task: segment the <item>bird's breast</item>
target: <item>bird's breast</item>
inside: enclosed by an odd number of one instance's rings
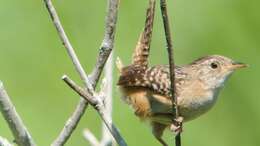
[[[216,100],[216,96],[213,95],[215,94],[208,93],[204,93],[204,95],[194,95],[182,96],[179,100],[178,105],[179,103],[180,115],[183,116],[185,121],[188,121],[196,118],[210,110],[211,108],[214,104]]]
[[[180,111],[180,113],[184,118],[185,121],[188,121],[194,119],[203,114],[207,112],[214,104],[217,98],[217,91],[216,93],[212,90],[205,88],[203,83],[202,83],[198,81],[193,81],[192,83],[187,86],[184,87],[179,93],[178,103]]]

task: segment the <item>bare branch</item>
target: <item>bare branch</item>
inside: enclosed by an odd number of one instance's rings
[[[66,122],[64,127],[57,138],[55,140],[51,145],[52,146],[63,146],[67,141],[70,137],[72,133],[75,129],[79,122],[82,116],[83,116],[88,105],[86,100],[85,99],[81,99],[78,104],[75,110],[71,116]]]
[[[112,120],[112,103],[113,81],[113,52],[112,52],[108,59],[106,64],[105,67],[105,82],[103,88],[105,89],[102,91],[105,95],[106,93],[106,98],[104,99],[105,109],[107,112],[109,120],[113,121]],[[108,146],[112,145],[112,139],[111,134],[107,128],[104,122],[102,124],[102,131],[101,146]]]
[[[104,39],[101,46],[99,56],[94,70],[92,75],[90,79],[92,85],[90,84],[86,74],[83,69],[74,51],[72,46],[69,41],[61,24],[59,18],[55,9],[52,4],[51,0],[44,0],[45,3],[49,13],[61,39],[68,53],[71,58],[76,69],[80,75],[80,76],[90,93],[94,91],[94,87],[95,88],[102,71],[105,63],[113,47],[114,39],[115,28],[117,19],[118,3],[119,0],[108,0],[108,8],[107,12],[105,32]],[[87,101],[83,99],[81,99],[74,112],[67,122],[66,122],[65,126],[58,137],[57,138],[53,143],[52,146],[55,146],[64,145],[78,124],[81,118],[84,113],[87,106]]]
[[[91,85],[90,84],[86,74],[82,66],[79,61],[75,52],[70,42],[69,41],[67,36],[62,26],[56,11],[51,1],[52,0],[44,0],[46,7],[50,15],[61,40],[67,51],[77,71],[80,75],[81,78],[84,82],[85,86]],[[51,145],[53,146],[57,146],[64,145],[71,135],[74,130],[78,124],[81,118],[84,113],[87,106],[87,101],[81,99],[79,103],[76,108],[76,109],[72,115],[67,121],[63,129],[59,135]],[[92,89],[93,91],[93,86],[89,86],[88,89]]]
[[[56,11],[51,1],[52,0],[44,0],[48,11],[52,19],[53,23],[55,26],[60,38],[62,42],[62,43],[66,49],[68,54],[70,57],[75,67],[75,68],[79,74],[81,78],[84,82],[85,86],[87,86],[87,88],[93,92],[94,90],[90,83],[86,73],[85,72],[74,50],[62,26]]]
[[[98,81],[105,64],[113,48],[116,25],[118,13],[118,8],[119,0],[107,0],[108,2],[107,11],[105,31],[104,38],[101,45],[99,52],[99,53],[95,67],[90,76],[90,78],[92,82],[94,87],[95,87],[97,81]]]
[[[170,27],[169,22],[167,11],[167,9],[166,0],[162,0],[160,1],[161,6],[161,10],[164,26],[165,34],[166,38],[168,55],[170,71],[171,87],[172,102],[173,108],[173,113],[175,113],[175,120],[173,117],[173,121],[177,121],[177,120],[179,116],[178,105],[176,93],[175,78],[175,65],[173,55],[173,51],[171,35]],[[181,134],[179,131],[175,137],[175,145],[177,146],[181,146]],[[182,123],[178,123],[176,122],[177,125],[182,126]]]
[[[2,114],[4,118],[8,124],[9,128],[10,128],[13,135],[15,139],[15,142],[20,146],[35,146],[35,144],[30,134],[26,128],[17,112],[8,95],[4,87],[2,82],[0,82],[0,109]]]
[[[0,136],[0,146],[13,146],[7,139]]]
[[[95,107],[98,103],[97,100],[91,100],[95,97],[91,97],[93,96],[93,93],[90,93],[85,90],[81,87],[79,86],[72,80],[66,75],[63,75],[62,80],[72,89],[77,93],[78,93],[78,95],[84,98],[89,102],[90,102],[91,105]],[[98,98],[99,100],[99,97]]]
[[[98,95],[97,93],[89,93],[88,90],[85,90],[79,86],[73,81],[71,79],[64,75],[62,79],[67,83],[69,87],[70,87],[82,97],[84,98],[96,109],[100,116],[103,121],[109,130],[111,134],[112,134],[116,141],[120,146],[125,146],[127,145],[123,138],[120,134],[118,130],[114,125],[108,115],[105,109],[105,107],[102,100],[99,99],[101,99]],[[98,99],[96,100],[91,100],[93,99]]]
[[[111,120],[112,122],[112,104],[113,78],[113,73],[112,75],[113,69],[113,52],[111,52],[111,54],[109,57],[105,66],[105,73],[103,81],[102,79],[101,89],[98,94],[99,97],[100,95],[101,100],[103,100],[105,108],[105,109],[107,112],[110,121]],[[100,143],[97,139],[94,135],[94,134],[89,131],[88,129],[83,131],[84,137],[94,146],[98,146],[96,145],[103,146],[112,146],[113,138],[112,140],[111,134],[107,128],[105,123],[103,121],[102,123],[102,137],[100,141]]]
[[[100,144],[96,137],[95,137],[89,129],[85,129],[83,132],[83,137],[84,135],[85,139],[87,139],[91,145],[92,146],[100,146]]]

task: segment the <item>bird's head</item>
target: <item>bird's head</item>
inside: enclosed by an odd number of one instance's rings
[[[195,73],[194,72],[194,77],[199,79],[201,81],[206,84],[208,88],[213,89],[219,88],[219,87],[223,86],[225,82],[234,71],[238,69],[247,67],[247,65],[243,63],[237,62],[229,58],[223,56],[217,55],[209,55],[211,56],[206,56],[198,59],[193,62],[189,65]]]

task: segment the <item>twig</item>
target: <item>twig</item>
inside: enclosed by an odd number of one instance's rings
[[[0,146],[13,146],[7,139],[0,136]]]
[[[113,73],[112,75],[113,69],[113,52],[111,52],[111,54],[108,59],[105,66],[105,73],[103,81],[102,79],[101,89],[99,93],[98,92],[98,96],[100,96],[104,103],[105,109],[107,112],[110,121],[111,120],[112,122],[112,95],[113,87],[112,89],[113,83]],[[86,140],[93,146],[112,146],[112,142],[113,140],[109,131],[107,128],[105,123],[103,121],[102,124],[102,137],[100,141],[100,143],[97,139],[94,135],[94,134],[90,132],[91,131],[87,129],[83,131],[83,134]]]
[[[57,30],[61,40],[67,50],[68,53],[72,60],[75,67],[88,90],[91,90],[88,92],[93,92],[96,85],[103,69],[105,63],[113,47],[114,40],[114,36],[116,25],[117,20],[118,2],[120,0],[108,0],[108,6],[104,39],[101,46],[99,56],[94,70],[89,81],[87,77],[87,76],[82,67],[70,43],[60,22],[59,18],[55,9],[52,4],[51,0],[44,0],[47,9]],[[71,135],[74,130],[78,124],[81,118],[84,113],[87,106],[87,101],[83,99],[81,99],[74,112],[65,125],[59,136],[57,138],[52,144],[52,146],[55,146],[64,145]],[[90,81],[91,81],[92,85],[91,87]]]
[[[20,146],[35,146],[35,144],[30,134],[26,128],[17,112],[8,95],[4,87],[2,82],[0,80],[0,109],[4,118],[8,124],[9,128],[10,128],[13,135],[15,139],[15,142]]]
[[[84,113],[88,105],[86,100],[82,99],[81,98],[75,110],[71,116],[66,122],[64,127],[57,138],[54,141],[51,145],[52,146],[63,146],[67,141],[70,137],[72,133],[75,129]]]
[[[105,64],[113,48],[114,43],[114,39],[116,27],[118,12],[118,10],[119,0],[106,0],[108,1],[107,12],[106,20],[105,29],[104,39],[103,40],[100,48],[99,53],[95,67],[90,76],[92,82],[94,87],[95,87],[97,81],[98,81]]]
[[[112,103],[113,81],[113,52],[111,52],[111,55],[109,57],[105,66],[105,82],[103,88],[105,89],[101,92],[104,93],[106,96],[105,100],[104,98],[105,109],[107,112],[109,120],[113,121],[112,120]],[[112,144],[112,140],[113,140],[109,131],[107,128],[105,123],[103,121],[102,124],[102,131],[101,146],[111,146]]]
[[[46,7],[50,15],[58,33],[63,45],[64,45],[76,69],[80,75],[81,79],[83,80],[85,85],[89,85],[88,82],[87,76],[82,67],[79,61],[71,44],[68,39],[64,30],[62,26],[56,11],[51,1],[52,0],[44,0]],[[63,129],[59,135],[51,145],[53,146],[57,146],[64,145],[67,141],[78,124],[81,118],[84,113],[87,106],[87,101],[86,101],[83,99],[81,99],[78,105],[72,115],[67,121]],[[92,88],[91,86],[90,89]]]
[[[107,128],[108,128],[110,132],[113,136],[117,143],[121,146],[125,146],[127,145],[123,138],[120,134],[118,130],[114,125],[108,116],[107,111],[106,113],[105,107],[102,100],[101,99],[100,101],[101,97],[99,97],[97,93],[89,93],[88,90],[85,90],[76,84],[75,82],[65,75],[62,78],[68,86],[76,92],[82,97],[84,98],[96,109],[104,123],[105,123]],[[99,99],[97,100],[91,100],[93,99]]]
[[[84,135],[85,139],[87,139],[91,145],[92,146],[100,146],[100,144],[98,140],[97,139],[90,130],[86,129],[83,131],[83,137]]]
[[[178,117],[179,117],[178,106],[177,98],[176,94],[175,77],[175,65],[173,55],[173,51],[171,35],[167,10],[166,0],[161,0],[160,3],[161,7],[161,11],[164,25],[165,34],[166,38],[168,55],[170,72],[171,86],[172,103],[173,107],[172,106],[173,112],[174,114],[175,112],[175,119],[173,119],[173,121],[177,121]],[[179,131],[175,137],[175,145],[177,146],[181,146],[181,134]],[[182,123],[180,123],[176,122],[177,126],[182,126]]]
[[[83,88],[79,86],[72,80],[66,75],[63,75],[62,78],[63,81],[72,89],[76,92],[78,93],[78,95],[82,97],[89,102],[92,106],[96,107],[98,103],[98,101],[96,100],[91,100],[95,97],[92,97],[94,93],[90,93]],[[100,97],[97,98],[100,99]]]
[[[44,0],[48,11],[57,30],[60,38],[62,42],[62,43],[66,49],[68,54],[70,57],[74,65],[76,70],[79,74],[81,78],[84,82],[85,86],[92,91],[94,90],[90,83],[86,73],[85,72],[74,50],[62,26],[56,11],[51,1],[52,0]]]

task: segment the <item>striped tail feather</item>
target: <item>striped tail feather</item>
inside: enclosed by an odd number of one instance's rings
[[[135,65],[148,66],[148,59],[150,47],[151,40],[152,36],[152,32],[154,20],[155,6],[155,0],[150,0],[149,2],[149,6],[147,10],[146,15],[145,27],[139,38],[138,42],[135,48],[135,50],[133,54],[132,60],[132,64]]]

